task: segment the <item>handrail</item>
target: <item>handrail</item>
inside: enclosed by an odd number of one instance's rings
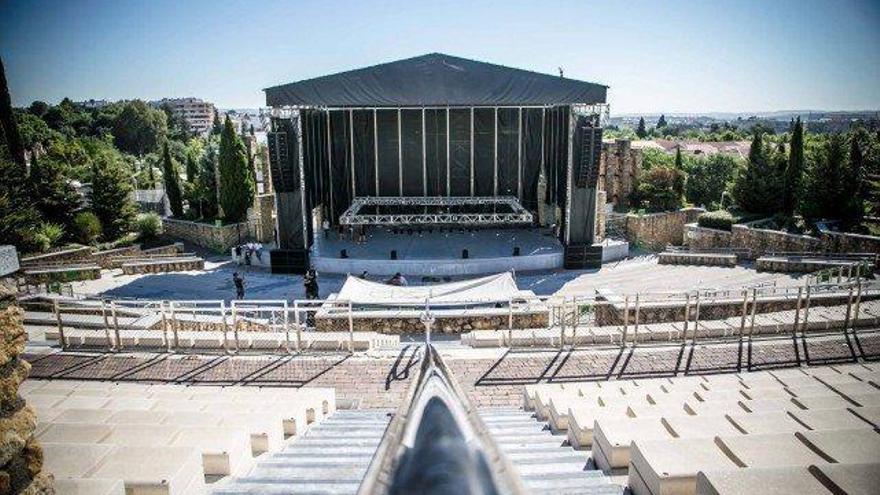
[[[460,486],[477,489],[461,493],[509,493],[517,495],[526,493],[521,481],[509,461],[497,445],[477,412],[432,344],[426,342],[418,370],[382,439],[358,491],[358,495],[383,495],[389,493],[423,493],[426,484],[435,476],[461,481]],[[431,445],[433,439],[425,439],[421,423],[426,417],[426,411],[430,421],[437,421],[438,417],[454,424],[445,426],[433,424],[451,435],[445,437],[444,448],[430,447],[431,459],[417,459],[427,445]],[[442,473],[424,471],[431,465],[444,466]],[[449,472],[464,466],[468,467],[460,472]],[[428,434],[435,431],[427,427]]]

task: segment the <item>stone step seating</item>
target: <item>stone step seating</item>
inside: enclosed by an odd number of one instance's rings
[[[658,264],[683,265],[716,266],[721,266],[732,267],[737,265],[737,254],[715,253],[681,252],[670,252],[668,251],[659,253],[658,260]]]
[[[27,380],[19,391],[37,413],[37,437],[43,448],[46,466],[65,489],[58,493],[192,494],[205,493],[205,484],[223,477],[247,472],[259,456],[282,450],[290,438],[302,436],[313,425],[319,424],[335,412],[335,395],[333,389],[186,386],[169,384],[148,385],[140,383],[54,380]]]
[[[544,422],[537,422],[533,414],[516,409],[491,408],[478,411],[494,440],[514,466],[529,493],[559,494],[606,494],[622,495],[623,487],[612,483],[602,472],[588,466],[589,453],[575,450],[565,444],[565,436],[551,433]]]
[[[849,269],[854,273],[857,265],[862,264],[867,261],[872,262],[873,260],[867,257],[863,259],[853,258],[845,259],[830,257],[824,257],[820,255],[813,257],[808,255],[798,256],[789,256],[765,255],[756,259],[755,264],[755,269],[760,272],[793,273],[811,273],[830,268],[836,269],[840,268]]]
[[[101,266],[94,264],[87,263],[85,264],[60,264],[56,266],[39,266],[23,269],[24,279],[31,284],[38,284],[56,282],[66,282],[92,280],[100,279],[101,275]]]
[[[183,271],[204,270],[204,259],[195,256],[189,257],[174,257],[148,258],[126,261],[121,264],[122,274],[129,275],[151,273],[163,273]]]
[[[348,410],[336,412],[318,425],[309,429],[305,434],[288,443],[283,450],[260,458],[248,472],[220,480],[213,487],[212,493],[219,495],[322,493],[327,494],[356,494],[390,419],[390,411],[380,410]]]
[[[719,320],[689,321],[686,332],[684,322],[640,324],[636,333],[634,324],[627,325],[626,342],[672,342],[693,338],[696,326],[698,339],[712,339],[735,338],[739,336],[742,322],[741,315]],[[552,329],[516,329],[511,332],[504,330],[486,330],[474,331],[461,335],[461,344],[473,347],[521,347],[560,346],[561,331],[559,327]],[[579,326],[574,333],[571,327],[566,329],[564,345],[620,344],[624,336],[623,325]],[[828,331],[843,328],[846,318],[846,305],[810,307],[807,323],[803,323],[804,311],[800,311],[799,328],[806,332]],[[793,332],[795,309],[774,312],[756,314],[753,335],[758,336]],[[849,322],[850,327],[869,328],[880,326],[880,300],[861,301],[857,320],[852,309]],[[751,325],[751,315],[747,315],[744,336],[749,336]]]
[[[852,364],[735,374],[694,376],[638,380],[529,385],[524,388],[524,408],[547,420],[554,431],[566,431],[569,442],[578,448],[591,450],[594,464],[607,473],[629,476],[628,484],[635,494],[747,493],[736,488],[754,486],[764,477],[770,480],[782,474],[760,470],[798,467],[806,473],[805,481],[817,479],[809,470],[822,470],[825,464],[880,463],[880,366],[873,364]],[[705,472],[701,490],[696,492],[698,473]],[[880,482],[880,464],[869,469]],[[818,475],[823,481],[830,475]],[[796,493],[785,490],[773,493]]]

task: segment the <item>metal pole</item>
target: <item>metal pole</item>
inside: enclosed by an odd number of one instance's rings
[[[692,340],[692,344],[695,345],[697,340],[697,336],[699,327],[700,311],[700,294],[699,289],[696,293],[695,310],[695,314],[694,331]]]
[[[839,266],[838,269],[837,283],[839,284],[842,282],[842,278],[843,266]]]
[[[847,266],[847,281],[851,281],[852,279],[852,266],[853,265],[849,264]]]
[[[628,330],[629,303],[629,295],[626,295],[624,301],[623,327],[621,346],[625,346]]]
[[[561,313],[562,318],[562,322],[560,334],[560,348],[564,347],[564,341],[566,326],[566,300],[567,300],[566,296],[563,296],[562,303]]]
[[[748,290],[744,288],[743,293],[743,301],[741,314],[740,335],[740,340],[742,340],[745,331],[745,327],[746,317],[748,309],[747,310],[748,304]]]
[[[229,327],[227,317],[227,313],[225,301],[221,301],[221,315],[222,319],[223,333],[224,349],[227,354],[231,353],[228,342],[228,337]]]
[[[349,337],[349,352],[353,354],[354,345],[353,324],[352,303],[349,299],[348,304],[348,315]]]
[[[111,301],[111,311],[114,328],[115,342],[115,350],[118,351],[122,349],[122,346],[120,336],[120,332],[118,322],[118,318],[115,301]]]
[[[793,330],[792,331],[794,336],[796,337],[798,330],[802,300],[803,287],[798,287],[798,293],[796,306],[796,310],[794,320]]]
[[[101,309],[103,322],[105,333],[105,338],[107,342],[108,349],[112,348],[112,338],[109,330],[110,326],[106,309],[106,305],[107,301],[104,299],[102,299],[101,304]],[[163,315],[163,332],[164,330],[164,313]]]
[[[844,325],[844,333],[845,335],[850,324],[850,318],[852,309],[853,299],[853,287],[850,285],[848,292],[847,303],[847,308],[845,316]]]
[[[801,335],[808,330],[807,326],[808,322],[810,306],[811,298],[811,286],[807,286],[806,289],[805,299],[804,314],[803,320],[801,326]]]
[[[296,351],[300,353],[302,346],[302,326],[300,322],[299,309],[298,301],[294,300],[294,316],[296,332]]]
[[[853,319],[855,323],[853,325],[853,330],[855,334],[855,327],[858,326],[858,322],[860,311],[860,307],[862,292],[862,285],[860,279],[857,279],[857,293],[854,311],[854,315]]]
[[[512,342],[513,317],[513,298],[509,298],[508,313],[508,342]]]
[[[686,306],[685,304],[684,323],[684,327],[682,336],[683,340],[687,338],[687,333],[689,324],[690,312],[690,294],[686,292],[685,294]]]
[[[232,306],[232,319],[233,329],[235,348],[235,352],[238,353],[240,349],[239,342],[239,336],[237,311],[237,307],[233,301]]]
[[[283,309],[284,313],[283,318],[283,325],[285,337],[285,349],[288,354],[290,353],[290,346],[289,323],[289,310],[288,303],[285,299]]]
[[[172,328],[173,336],[173,343],[174,349],[179,349],[179,339],[178,335],[179,329],[179,323],[176,318],[175,307],[175,302],[171,301],[169,305],[171,312]]]
[[[171,342],[168,336],[168,323],[165,308],[166,301],[160,301],[160,310],[162,325],[163,338],[165,341],[167,351],[171,353]],[[109,335],[108,337],[108,343],[109,341]]]
[[[749,334],[750,338],[753,336],[756,316],[757,302],[757,288],[752,288],[753,293],[750,323],[750,332]]]
[[[60,343],[62,350],[66,350],[67,345],[66,340],[64,334],[64,330],[60,310],[59,303],[56,298],[53,302],[53,308],[58,328],[59,333],[59,337]]]
[[[634,325],[633,338],[633,342],[634,346],[637,342],[638,336],[639,321],[640,313],[640,294],[636,292],[635,305]]]

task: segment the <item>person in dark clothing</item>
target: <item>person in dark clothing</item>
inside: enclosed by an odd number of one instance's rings
[[[244,280],[237,272],[233,272],[233,281],[236,291],[236,298],[240,300],[244,298],[245,293],[244,284]]]
[[[401,286],[407,286],[407,281],[399,271],[393,277],[386,282],[388,285]]]
[[[304,281],[303,281],[307,299],[319,299],[319,292],[318,277],[316,272],[313,268],[308,270],[304,277]]]

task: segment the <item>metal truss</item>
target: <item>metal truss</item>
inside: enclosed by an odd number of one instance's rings
[[[489,197],[458,197],[427,196],[423,197],[358,197],[353,200],[351,205],[340,217],[339,222],[344,225],[502,225],[529,224],[533,222],[533,215],[523,207],[516,198],[511,196]],[[363,207],[382,206],[392,209],[399,207],[448,207],[463,211],[450,212],[446,211],[426,213],[390,213],[368,214],[360,212]],[[488,204],[507,211],[499,212],[467,212],[467,207],[487,206]]]

